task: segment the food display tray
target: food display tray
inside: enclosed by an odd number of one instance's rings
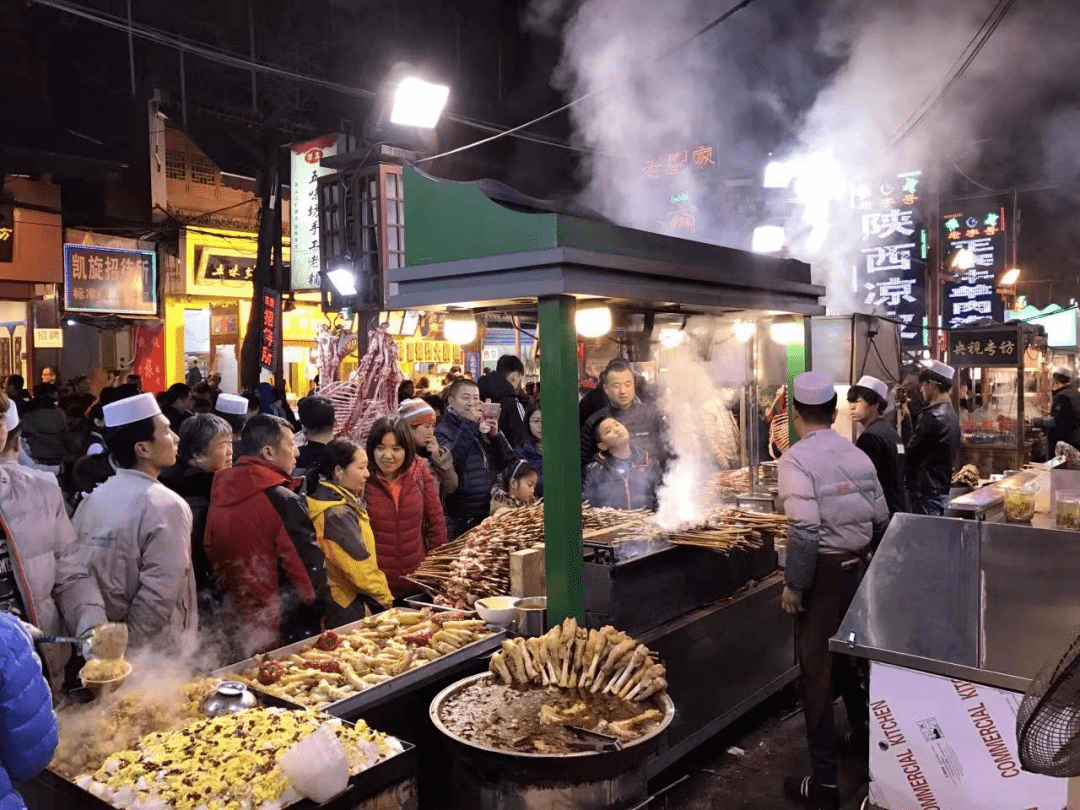
[[[417,776],[419,756],[415,745],[399,739],[404,751],[350,777],[347,790],[320,806],[307,798],[286,806],[292,810],[312,810],[317,807],[326,810],[350,810],[364,799],[377,795],[398,782]],[[115,806],[85,790],[59,774],[46,770],[33,780],[19,785],[19,789],[30,808],[43,807],[62,807],[68,810],[116,810]],[[288,707],[282,700],[263,700],[266,705]]]
[[[505,630],[495,630],[491,636],[466,645],[451,653],[338,701],[316,710],[341,718],[356,718],[364,711],[387,702],[402,693],[441,676],[468,661],[498,649],[507,635]],[[262,660],[281,659],[293,654],[299,654],[313,644],[317,637],[312,637],[263,654]],[[255,656],[240,662],[224,667],[212,673],[214,677],[228,678],[260,664]],[[277,701],[277,705],[302,708],[301,705],[262,691],[256,686],[249,686],[261,698],[269,698]],[[343,636],[364,626],[364,619],[333,629],[337,633]]]

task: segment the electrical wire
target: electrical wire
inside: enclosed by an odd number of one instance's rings
[[[520,132],[564,112],[593,97],[608,90],[609,86],[590,91],[560,107],[522,124],[480,140],[415,161],[417,164],[431,161],[459,153]],[[755,0],[743,0],[739,3],[682,41],[649,60],[646,64],[663,59],[679,50],[725,21],[739,11],[751,4]]]
[[[982,184],[975,180],[966,173],[950,158],[949,161],[952,166],[960,175],[979,188],[991,193],[1005,193],[1005,190],[998,190],[990,188]]]
[[[962,76],[990,39],[1014,4],[1016,0],[999,0],[996,4],[972,40],[958,58],[964,60],[925,109],[919,114],[917,109],[898,130],[889,147],[890,151],[896,147],[916,130],[937,105]],[[976,43],[968,56],[964,58],[964,53],[972,48],[972,43]],[[909,126],[908,121],[917,114],[919,115]]]

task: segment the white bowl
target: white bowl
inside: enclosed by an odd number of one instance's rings
[[[475,601],[474,607],[480,618],[489,624],[500,626],[507,626],[516,618],[517,612],[516,605],[517,599],[509,596],[492,596]]]

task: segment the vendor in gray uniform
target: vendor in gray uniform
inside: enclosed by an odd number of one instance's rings
[[[785,794],[820,810],[838,810],[840,804],[838,790],[837,740],[832,702],[836,693],[843,697],[856,744],[864,745],[868,739],[868,702],[854,662],[849,656],[829,653],[828,642],[835,635],[857,589],[869,544],[887,527],[888,508],[871,460],[848,440],[830,428],[836,417],[837,397],[830,377],[818,371],[799,374],[793,382],[793,424],[800,439],[778,459],[778,491],[789,523],[783,609],[795,617],[796,651],[800,669],[798,688],[803,708],[812,773],[804,778],[785,778]]]
[[[865,374],[849,390],[847,397],[853,422],[861,425],[862,431],[856,441],[856,446],[868,456],[873,464],[884,493],[890,517],[895,513],[908,511],[904,469],[905,447],[894,425],[883,418],[888,402],[888,387],[883,381]]]
[[[1077,389],[1075,371],[1069,367],[1061,366],[1054,369],[1052,376],[1052,391],[1053,395],[1050,416],[1046,418],[1033,420],[1033,424],[1047,432],[1049,445],[1049,457],[1055,456],[1058,442],[1065,442],[1075,448],[1080,449],[1080,393]]]
[[[952,404],[949,393],[953,385],[955,370],[946,364],[932,360],[927,362],[919,375],[920,393],[926,406],[920,415],[912,436],[906,445],[907,482],[910,492],[909,504],[913,513],[934,516],[943,516],[947,504],[954,464],[959,449],[960,431],[958,415]]]

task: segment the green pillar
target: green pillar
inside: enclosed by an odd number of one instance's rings
[[[800,374],[808,370],[806,360],[806,342],[800,341],[787,346],[787,379],[789,423],[789,440],[791,444],[797,442],[799,438],[794,426],[793,409],[794,378]],[[805,324],[805,319],[801,323]]]
[[[543,443],[547,600],[547,619],[550,627],[573,615],[581,623],[584,619],[584,578],[581,511],[581,478],[577,400],[577,342],[574,321],[576,307],[574,298],[567,296],[539,300],[539,334],[541,341],[541,398],[544,434]]]

